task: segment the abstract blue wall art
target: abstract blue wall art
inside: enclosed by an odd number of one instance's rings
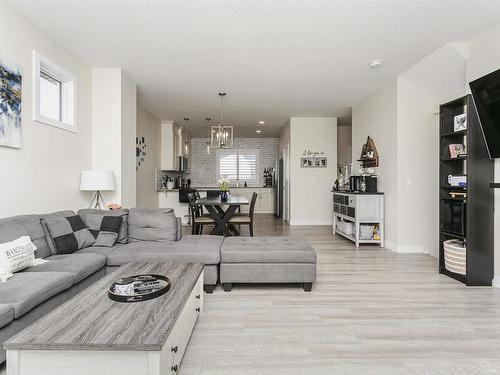
[[[14,64],[0,60],[0,146],[4,146],[16,148],[21,148],[21,138],[22,134],[21,127],[21,93],[22,79],[21,70]]]

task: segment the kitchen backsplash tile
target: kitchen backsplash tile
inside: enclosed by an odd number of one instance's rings
[[[216,150],[211,150],[210,155],[207,155],[207,146],[208,138],[191,138],[190,174],[185,177],[190,178],[193,186],[211,186],[216,185]],[[260,149],[260,177],[262,180],[263,174],[263,170],[267,168],[274,168],[275,162],[278,158],[279,138],[234,138],[234,148],[243,149]]]

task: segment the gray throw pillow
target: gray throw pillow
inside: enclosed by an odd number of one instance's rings
[[[73,216],[60,218],[47,218],[46,223],[56,248],[57,254],[71,254],[78,250],[91,246],[95,241],[94,237],[85,225],[82,219],[77,215]]]
[[[87,214],[85,217],[85,223],[91,233],[95,239],[93,246],[112,247],[116,242],[118,238],[120,227],[122,223],[123,218],[120,216],[107,216],[95,214]]]
[[[46,236],[46,240],[51,253],[51,255],[57,255],[57,251],[49,230],[46,223],[46,220],[52,218],[67,217],[74,216],[76,215],[74,211],[69,210],[65,210],[63,211],[59,211],[47,214],[40,214],[41,224]]]
[[[116,210],[103,210],[97,209],[86,208],[78,210],[77,214],[86,222],[87,215],[91,214],[105,216],[118,216],[122,218],[122,222],[120,228],[117,241],[116,242],[123,244],[128,243],[128,218],[129,210],[125,208],[120,209]]]

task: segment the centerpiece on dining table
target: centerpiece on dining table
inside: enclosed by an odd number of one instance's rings
[[[225,178],[222,178],[218,180],[218,181],[220,189],[220,196],[221,202],[227,202],[229,197],[229,180]]]

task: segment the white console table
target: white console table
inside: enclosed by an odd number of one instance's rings
[[[384,193],[356,193],[337,191],[333,191],[333,233],[340,235],[354,242],[356,247],[364,243],[379,244],[382,248],[384,245]],[[364,239],[360,238],[360,226],[369,224],[378,225],[380,239]],[[339,219],[348,223],[352,223],[354,234],[341,230],[338,224]]]

